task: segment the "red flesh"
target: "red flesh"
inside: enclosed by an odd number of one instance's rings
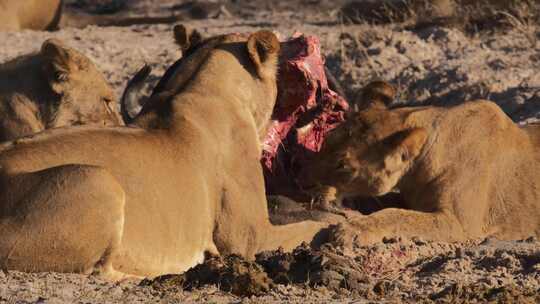
[[[268,194],[278,194],[287,195],[293,198],[297,198],[302,195],[295,182],[296,174],[306,158],[311,154],[320,151],[322,144],[327,133],[341,123],[344,119],[344,113],[348,108],[348,104],[344,98],[328,88],[323,59],[320,50],[320,44],[317,37],[295,34],[292,38],[282,44],[282,54],[280,60],[278,83],[278,99],[274,110],[270,127],[267,135],[263,143],[262,163],[264,168]]]

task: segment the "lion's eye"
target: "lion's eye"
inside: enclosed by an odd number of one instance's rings
[[[338,161],[336,168],[338,170],[342,170],[347,168],[347,163],[343,160],[339,160],[341,161]]]

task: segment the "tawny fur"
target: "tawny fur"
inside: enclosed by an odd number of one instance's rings
[[[0,27],[0,31],[15,31],[24,29],[39,30],[51,30],[56,28],[59,24],[62,12],[62,0],[26,0],[22,1],[18,0],[0,0],[0,20],[2,20]]]
[[[73,49],[65,46],[59,40],[51,39],[44,42],[39,53],[22,56],[4,64],[0,65],[0,141],[9,140],[41,131],[47,128],[84,124],[115,125],[122,125],[122,121],[117,111],[116,99],[112,90],[101,73],[87,57]]]
[[[392,85],[384,81],[377,80],[369,83],[361,89],[356,98],[351,103],[354,111],[362,111],[369,108],[372,109],[376,108],[381,109],[385,109],[390,106],[395,99],[397,94],[397,89]],[[308,193],[313,197],[313,202],[317,208],[332,212],[341,213],[342,211],[334,209],[335,205],[341,206],[341,201],[343,197],[334,186],[322,185],[314,189],[309,189]],[[306,175],[311,175],[311,170],[318,170],[318,167],[305,166],[303,174]]]
[[[108,26],[129,26],[139,24],[168,24],[177,22],[186,16],[158,16],[154,17],[148,16],[135,17],[112,15],[95,15],[65,10],[62,0],[0,0],[0,31],[17,31],[26,29],[35,30],[55,30],[59,28],[72,27],[83,28],[89,25]]]
[[[46,131],[35,136],[4,144],[0,151],[1,182],[0,187],[0,235],[0,252],[5,268],[29,271],[65,271],[98,272],[106,277],[116,279],[124,275],[153,276],[168,273],[179,273],[202,261],[205,252],[216,254],[238,254],[252,259],[257,252],[281,247],[290,250],[304,241],[310,242],[324,225],[320,223],[305,222],[275,227],[269,223],[262,171],[260,163],[261,144],[257,130],[269,120],[277,96],[276,75],[279,44],[275,36],[267,32],[256,32],[247,39],[237,35],[219,37],[210,50],[196,50],[176,67],[190,76],[182,79],[169,78],[163,86],[171,90],[151,99],[130,127],[95,128],[86,126]],[[257,67],[251,59],[255,51],[261,60]],[[257,44],[257,49],[247,48]]]
[[[460,241],[491,236],[503,239],[519,239],[540,235],[540,128],[537,124],[520,128],[506,116],[496,104],[488,101],[472,101],[451,108],[429,107],[400,108],[391,110],[375,107],[352,114],[348,121],[330,133],[319,156],[302,175],[306,187],[318,183],[336,188],[340,196],[379,196],[398,188],[405,201],[405,209],[388,208],[367,216],[353,216],[348,221],[356,231],[336,229],[336,234],[354,234],[362,244],[377,242],[386,236],[418,237],[441,241]]]

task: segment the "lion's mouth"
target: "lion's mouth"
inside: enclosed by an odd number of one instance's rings
[[[320,50],[320,44],[317,37],[295,34],[292,38],[282,43],[282,51],[278,82],[278,98],[267,135],[263,143],[263,149],[262,162],[265,169],[266,180],[271,192],[271,185],[274,179],[289,179],[291,183],[294,183],[296,173],[310,154],[319,152],[323,142],[328,132],[344,121],[344,113],[348,108],[348,104],[344,98],[329,88],[324,66],[324,62]]]

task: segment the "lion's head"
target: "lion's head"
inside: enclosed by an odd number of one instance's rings
[[[364,96],[378,97],[362,101],[368,108],[361,111],[349,113],[347,120],[328,134],[321,150],[300,173],[298,181],[303,188],[309,191],[316,191],[321,186],[336,187],[340,196],[373,196],[387,194],[397,185],[401,177],[408,171],[414,160],[420,153],[427,138],[427,132],[422,128],[407,127],[398,110],[390,110],[378,106],[368,107],[384,101],[376,99],[381,96],[380,89],[389,87],[381,83],[369,85],[364,92]],[[369,91],[369,87],[377,89]]]
[[[0,140],[4,141],[17,138],[39,132],[49,128],[86,124],[109,125],[124,125],[117,110],[116,97],[102,74],[88,57],[54,39],[50,39],[43,42],[40,52],[21,56],[0,65]]]
[[[202,39],[198,32],[189,29],[182,25],[178,25],[175,29],[175,38],[183,51],[183,56],[168,69],[154,88],[151,95],[142,107],[141,111],[132,119],[129,114],[139,103],[130,96],[138,98],[138,94],[129,92],[130,88],[126,89],[122,103],[126,109],[122,111],[128,122],[132,121],[139,126],[144,125],[148,126],[150,121],[155,121],[155,115],[161,115],[166,112],[169,104],[167,101],[179,94],[198,94],[202,92],[209,98],[230,100],[250,114],[257,128],[257,132],[261,139],[265,136],[277,95],[277,85],[276,81],[278,57],[280,50],[280,44],[274,33],[264,30],[249,34],[229,34]],[[133,87],[137,92],[138,86],[134,84]]]
[[[116,108],[116,96],[102,74],[88,57],[71,48],[65,46],[59,41],[55,39],[49,39],[42,44],[41,53],[43,60],[43,73],[49,84],[50,88],[54,93],[56,102],[48,104],[46,127],[55,127],[93,123],[107,125],[120,125],[121,121]]]

